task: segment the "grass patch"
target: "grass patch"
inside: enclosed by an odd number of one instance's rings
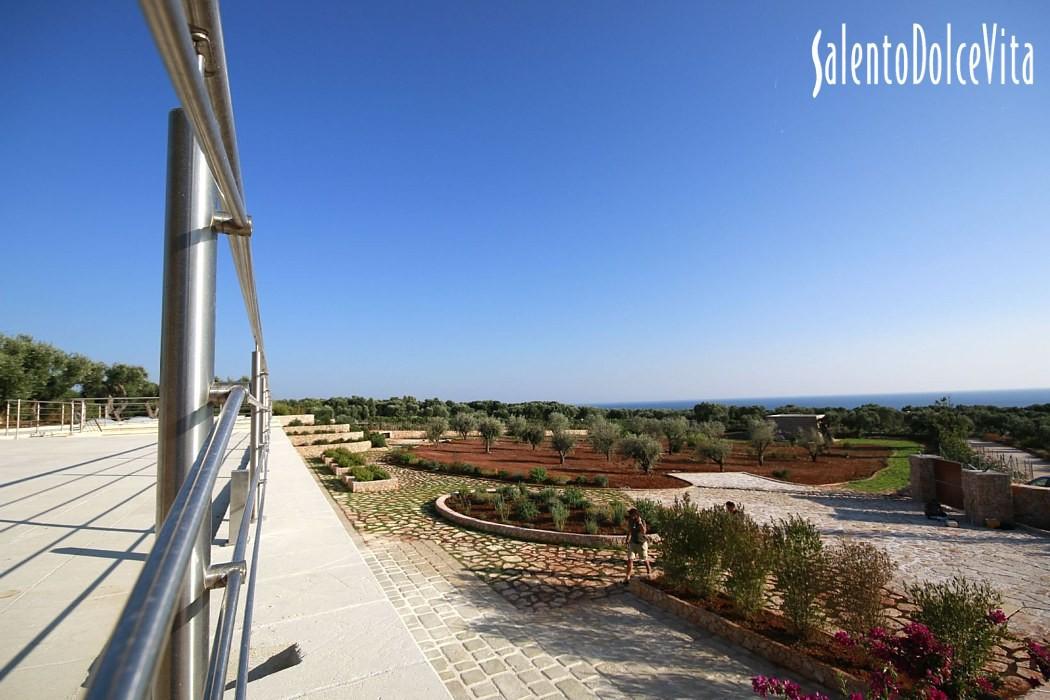
[[[849,482],[848,487],[854,490],[869,493],[893,493],[907,487],[910,480],[910,467],[908,459],[908,455],[922,451],[922,446],[918,443],[909,440],[889,439],[851,439],[840,443],[844,446],[852,445],[859,446],[876,446],[892,449],[892,453],[887,462],[887,466],[866,479]]]

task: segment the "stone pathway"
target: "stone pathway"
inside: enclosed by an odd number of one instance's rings
[[[949,528],[924,518],[921,505],[908,499],[863,496],[838,493],[801,492],[797,493],[753,489],[745,493],[735,486],[736,481],[726,481],[734,485],[723,488],[687,488],[676,490],[632,491],[632,495],[669,503],[678,495],[686,493],[702,506],[720,505],[729,499],[737,502],[758,522],[767,522],[794,513],[813,521],[826,537],[847,537],[868,542],[885,549],[900,567],[898,585],[924,580],[945,580],[956,574],[985,580],[1003,593],[1006,613],[1015,613],[1011,620],[1011,629],[1022,634],[1045,636],[1050,628],[1050,538],[1018,530],[994,530],[969,526],[960,520],[960,528]]]
[[[466,571],[434,541],[376,536],[362,543],[365,560],[454,699],[517,698],[718,698],[750,696],[750,678],[756,674],[783,675],[775,666],[692,627],[620,590],[601,600],[593,600],[554,610],[521,610],[495,594],[492,589]]]
[[[426,504],[438,494],[492,483],[481,480],[392,468],[403,487],[397,492],[349,494],[322,470],[314,469],[354,526],[363,556],[395,608],[454,698],[721,698],[750,696],[750,678],[755,675],[786,675],[782,670],[627,594],[621,582],[624,561],[617,552],[527,543],[461,529],[434,517]],[[589,493],[590,498],[617,497],[614,491]]]

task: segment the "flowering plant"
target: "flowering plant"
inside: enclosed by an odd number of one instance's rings
[[[1050,649],[1045,645],[1040,643],[1033,639],[1026,639],[1026,648],[1032,661],[1040,672],[1046,679],[1050,680]]]

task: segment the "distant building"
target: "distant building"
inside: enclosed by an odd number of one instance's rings
[[[826,414],[772,414],[766,417],[776,424],[778,433],[787,440],[793,438],[806,429],[815,429],[830,442],[832,438],[825,420]]]

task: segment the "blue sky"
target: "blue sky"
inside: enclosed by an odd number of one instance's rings
[[[1050,10],[1045,3],[769,3],[489,2],[261,3],[223,2],[227,47],[273,384],[277,396],[357,394],[592,401],[853,393],[1050,386],[1048,171],[1050,160]],[[0,219],[4,289],[0,333],[23,332],[99,359],[158,366],[166,113],[176,98],[134,3],[19,3],[8,9],[0,79]],[[835,36],[845,21],[852,41],[909,40],[913,21],[939,42],[949,21],[958,40],[979,41],[982,21],[998,23],[1035,47],[1035,86],[826,86],[814,100],[810,44],[817,28]],[[239,375],[247,366],[249,335],[225,245],[220,270],[218,373]]]

